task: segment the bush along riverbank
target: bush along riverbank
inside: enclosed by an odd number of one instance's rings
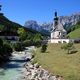
[[[56,75],[54,75],[50,73],[46,70],[41,67],[38,63],[34,63],[33,65],[32,61],[35,59],[33,57],[29,62],[25,63],[24,67],[25,67],[24,71],[23,72],[24,77],[23,75],[22,78],[24,80],[64,80],[62,76]]]
[[[0,64],[1,64],[9,60],[9,56],[10,57],[12,52],[13,52],[11,45],[7,42],[2,40],[1,38],[0,40]]]

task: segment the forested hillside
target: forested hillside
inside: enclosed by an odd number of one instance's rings
[[[19,24],[11,21],[9,19],[2,15],[0,15],[0,31],[10,31],[17,32],[18,28],[19,28],[23,27],[27,32],[36,33],[38,33],[36,31],[28,29],[29,28],[25,28]]]
[[[78,22],[78,23],[74,25],[69,28],[68,29],[68,36],[71,38],[80,38],[80,22]]]
[[[40,41],[42,40],[44,34],[41,34],[40,32],[26,28],[17,23],[11,21],[3,15],[0,15],[0,36],[17,36],[20,38],[15,41],[17,42],[12,44],[9,40],[8,42],[5,37],[5,39],[2,39],[1,37],[0,42],[0,63],[4,61],[7,61],[5,60],[10,58],[8,57],[10,57],[12,52],[14,51],[12,50],[19,51],[23,50],[26,46],[30,46],[35,45],[36,46],[40,45]]]

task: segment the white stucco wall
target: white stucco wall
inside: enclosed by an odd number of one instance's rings
[[[72,39],[51,39],[51,43],[65,43],[74,42],[74,40]]]
[[[51,33],[51,39],[54,39],[52,38],[57,39],[65,38],[66,34],[66,32],[62,31],[55,31]]]
[[[53,39],[53,33],[51,33],[51,39]]]
[[[60,35],[61,37],[61,33],[59,34],[60,31],[55,31],[53,37],[55,38],[59,38]]]

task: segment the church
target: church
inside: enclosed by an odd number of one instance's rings
[[[66,38],[67,32],[64,28],[63,24],[61,23],[60,22],[60,21],[57,15],[57,12],[55,12],[54,20],[53,23],[51,33],[51,43],[68,43],[73,41],[70,39],[68,39]]]

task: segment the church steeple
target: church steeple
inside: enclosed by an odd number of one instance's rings
[[[55,12],[55,17],[57,17],[57,12]]]
[[[66,31],[63,26],[61,22],[60,24],[59,17],[57,16],[57,12],[55,12],[54,15],[54,19],[53,26],[52,24],[53,29],[51,33],[51,42],[53,43],[57,43],[63,41],[61,40],[59,41],[54,39],[64,39],[66,35]]]
[[[54,20],[58,20],[57,13],[56,11],[54,14]]]
[[[57,13],[55,10],[54,17],[54,25],[56,26],[58,24],[58,20]]]
[[[0,4],[0,12],[1,10],[2,4],[1,6]]]

